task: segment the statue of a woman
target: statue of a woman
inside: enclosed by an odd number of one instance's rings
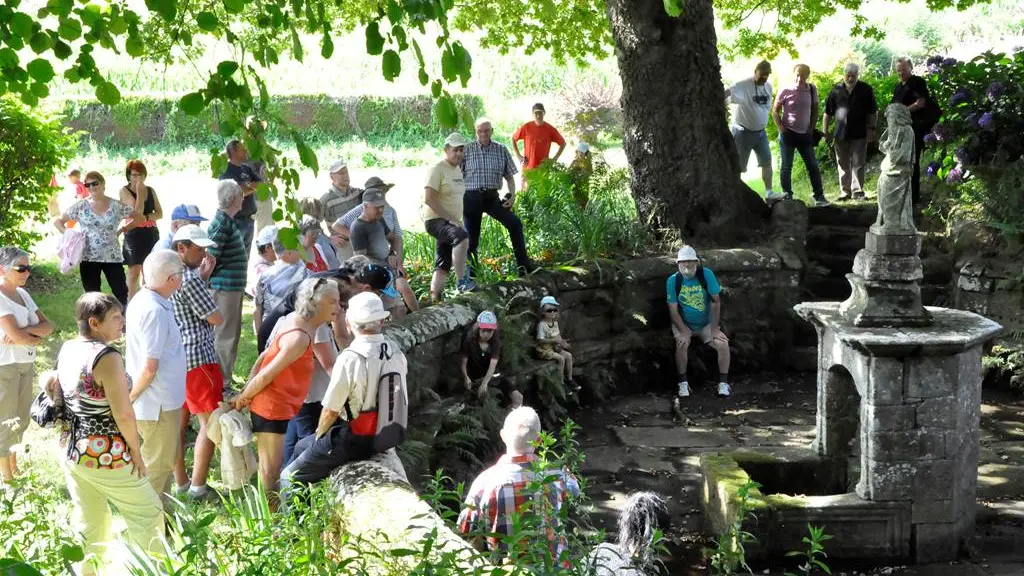
[[[914,136],[909,108],[901,104],[895,103],[889,105],[885,111],[887,126],[880,143],[880,148],[885,154],[878,183],[878,217],[871,231],[884,234],[912,234],[916,233],[912,215],[912,203],[911,180],[913,172],[914,152]]]

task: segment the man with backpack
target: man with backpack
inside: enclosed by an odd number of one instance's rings
[[[721,311],[720,286],[712,270],[702,266],[696,252],[692,247],[684,245],[679,251],[677,257],[678,272],[669,276],[666,283],[668,308],[676,346],[675,357],[679,376],[678,397],[688,397],[690,393],[687,377],[688,353],[691,338],[696,336],[701,343],[709,345],[716,350],[718,358],[719,376],[718,395],[724,397],[729,396],[731,392],[728,375],[730,362],[729,340],[720,328]]]
[[[406,357],[398,345],[382,334],[390,315],[379,296],[370,292],[362,292],[348,300],[347,321],[354,335],[353,341],[339,356],[332,371],[330,382],[322,403],[322,411],[315,434],[300,441],[294,449],[298,455],[282,474],[282,493],[295,484],[313,484],[328,477],[338,467],[348,462],[366,459],[395,447],[405,439],[407,424],[407,408],[408,398],[406,384],[407,364]]]

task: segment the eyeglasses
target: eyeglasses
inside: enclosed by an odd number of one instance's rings
[[[95,181],[85,182],[84,185],[86,188],[90,188],[97,187],[101,185],[101,182],[93,180]]]
[[[32,272],[32,265],[15,265],[11,267],[15,272],[22,273]]]

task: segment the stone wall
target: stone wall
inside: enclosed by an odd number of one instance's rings
[[[673,347],[665,301],[667,277],[677,269],[673,258],[651,258],[620,263],[601,261],[583,268],[540,273],[515,282],[503,283],[410,315],[388,327],[388,334],[400,344],[409,358],[411,402],[423,401],[433,391],[442,393],[459,389],[459,348],[466,329],[473,323],[479,311],[492,308],[499,316],[504,352],[499,370],[503,377],[516,378],[528,397],[539,376],[557,380],[553,362],[536,361],[531,350],[540,297],[552,293],[562,304],[561,330],[572,345],[580,380],[587,392],[599,398],[614,390],[621,394],[674,385]],[[783,256],[772,248],[703,251],[704,265],[713,270],[723,288],[722,326],[731,339],[734,371],[788,369],[781,360],[790,348],[796,318],[791,309],[799,300],[801,261]],[[710,366],[714,368],[714,351],[710,351]]]
[[[1007,260],[991,258],[965,262],[956,274],[955,303],[956,308],[977,313],[992,319],[1004,326],[1006,333],[1024,333],[1024,267],[1020,260]]]

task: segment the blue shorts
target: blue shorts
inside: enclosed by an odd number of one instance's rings
[[[747,167],[751,150],[755,153],[759,167],[771,166],[772,157],[768,138],[765,130],[753,131],[737,126],[732,126],[732,133],[737,149],[739,156],[741,171],[745,172]]]

